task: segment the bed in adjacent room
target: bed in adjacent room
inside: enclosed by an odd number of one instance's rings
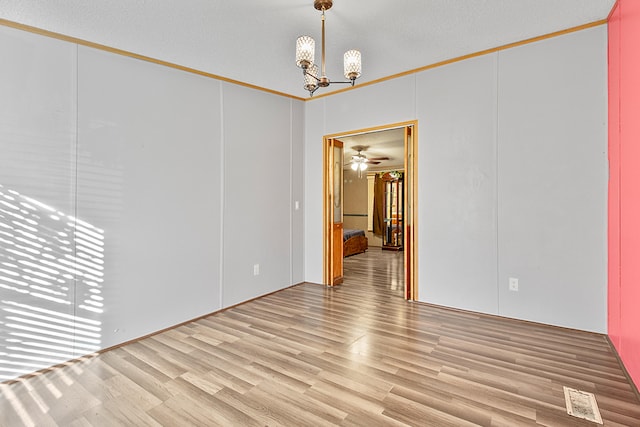
[[[343,242],[344,240],[343,256],[345,257],[365,252],[368,248],[368,240],[363,230],[345,229],[343,231]]]

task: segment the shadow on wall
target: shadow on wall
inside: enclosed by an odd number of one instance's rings
[[[8,380],[94,352],[101,348],[102,326],[101,317],[104,310],[103,286],[104,280],[104,231],[46,204],[0,185],[0,381]]]

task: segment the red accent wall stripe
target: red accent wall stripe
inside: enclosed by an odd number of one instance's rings
[[[608,333],[636,386],[640,385],[640,281],[640,54],[640,0],[619,0],[609,22],[609,147],[610,169],[609,200],[609,271],[608,304],[609,318]]]

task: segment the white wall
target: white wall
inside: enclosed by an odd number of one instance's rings
[[[419,149],[419,194],[418,227],[420,300],[443,305],[494,314],[499,313],[497,276],[496,160],[496,86],[497,64],[496,55],[487,55],[434,69],[417,76],[417,106]]]
[[[607,45],[606,26],[601,27],[554,39],[552,43],[540,43],[508,50],[499,54],[500,74],[498,97],[498,157],[499,279],[501,285],[507,284],[509,277],[518,277],[520,286],[519,293],[509,292],[505,286],[500,286],[501,314],[538,321],[555,318],[560,325],[606,333],[607,308],[607,195],[608,173],[607,140]]]
[[[291,284],[292,266],[292,230],[290,226],[294,208],[292,198],[291,162],[292,150],[292,100],[229,84],[224,84],[224,182],[223,290],[222,294],[223,306],[230,306],[282,288],[284,284]],[[254,265],[258,265],[259,275],[254,275]]]
[[[606,133],[606,26],[600,26],[464,61],[306,103],[306,172],[305,263],[308,282],[322,282],[322,188],[321,147],[322,135],[418,119],[419,301],[602,333],[606,333],[606,194],[607,172]],[[508,277],[520,279],[520,291],[508,291]]]
[[[290,283],[295,284],[301,283],[305,281],[305,260],[304,253],[305,247],[304,243],[305,233],[304,195],[305,187],[305,163],[304,126],[305,122],[304,117],[304,103],[291,102],[291,132],[289,139],[291,148],[290,152],[291,158],[290,176],[289,178],[291,185],[291,200],[294,208],[290,210],[291,214],[291,260],[292,266]]]
[[[76,78],[75,73],[76,49],[72,45],[0,27],[0,54],[7,62],[0,69],[0,381],[76,356],[76,349],[73,316],[85,317],[86,313],[75,313],[75,278],[59,260],[67,261],[75,248],[72,237],[74,224],[76,183],[75,157],[76,123]],[[100,335],[99,331],[87,331],[89,335],[79,339],[80,347],[89,352],[98,347]],[[54,342],[32,339],[34,335],[49,337]],[[54,345],[53,349],[43,349],[43,345]]]
[[[77,217],[104,231],[104,281],[99,288],[104,298],[105,313],[93,316],[103,321],[103,346],[110,346],[215,310],[221,306],[219,295],[220,187],[221,154],[220,121],[220,103],[211,101],[220,98],[220,84],[206,78],[80,46],[78,61],[78,178]],[[78,288],[84,295],[87,290]]]
[[[0,26],[0,54],[9,61],[0,68],[0,288],[0,380],[11,378],[103,348],[112,346],[302,281],[305,275],[301,251],[304,239],[304,205],[294,211],[294,200],[302,201],[304,180],[303,139],[304,112],[302,102],[117,55]],[[253,276],[253,263],[260,263],[260,275]]]

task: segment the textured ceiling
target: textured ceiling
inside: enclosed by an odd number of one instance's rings
[[[294,52],[296,36],[307,34],[316,39],[316,61],[320,53],[320,13],[313,8],[313,0],[76,0],[0,0],[0,18],[169,62],[299,97],[309,96],[302,88],[301,72],[295,65]],[[330,79],[342,80],[342,53],[349,49],[360,49],[363,57],[363,74],[359,81],[366,82],[471,53],[605,19],[616,0],[335,0],[333,8],[327,12],[327,74]],[[345,87],[338,85],[317,91],[321,93]]]

